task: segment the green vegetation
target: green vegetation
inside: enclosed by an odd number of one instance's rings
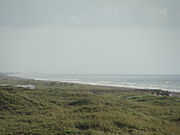
[[[119,89],[117,88],[113,88],[65,83],[29,80],[6,77],[0,77],[0,84],[6,83],[9,84],[32,84],[36,86],[36,90],[32,90],[23,88],[18,88],[11,86],[0,86],[0,134],[3,135],[73,135],[145,135],[180,135],[180,98],[161,96],[154,96],[150,94],[137,92],[125,91],[113,92],[114,89]],[[107,92],[107,90],[112,90]]]

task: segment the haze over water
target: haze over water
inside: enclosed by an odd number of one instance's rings
[[[37,71],[45,73],[62,74],[135,74],[171,74],[180,75],[180,7],[180,0],[52,0],[0,0],[0,72],[30,72]]]

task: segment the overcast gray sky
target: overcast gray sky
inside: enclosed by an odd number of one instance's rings
[[[81,73],[100,74],[104,73],[123,74],[180,74],[180,0],[0,0],[0,72],[30,72],[37,71],[47,73]]]

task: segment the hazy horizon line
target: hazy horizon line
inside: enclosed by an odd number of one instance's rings
[[[167,74],[153,73],[47,73],[35,71],[31,72],[10,72],[12,71],[8,72],[7,71],[5,72],[1,72],[0,70],[0,74],[18,74],[22,73],[29,74],[35,73],[39,74],[54,75],[152,75],[167,76],[180,76],[180,74]]]

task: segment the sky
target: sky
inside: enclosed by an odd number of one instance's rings
[[[61,74],[147,74],[180,74],[180,0],[0,0],[0,72],[35,72]]]

